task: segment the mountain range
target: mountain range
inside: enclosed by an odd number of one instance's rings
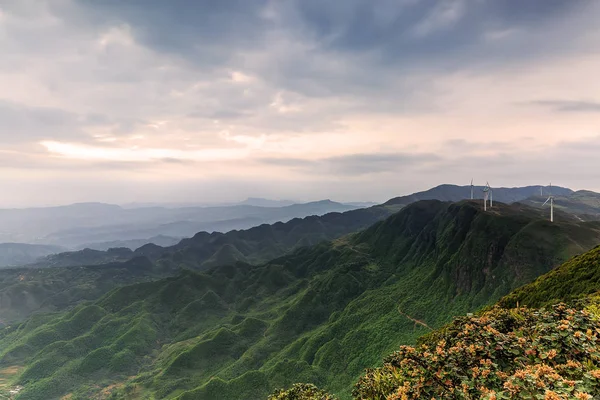
[[[600,224],[593,215],[595,193],[552,187],[556,201],[555,222],[551,223],[538,187],[494,189],[495,206],[484,213],[481,200],[465,200],[471,188],[443,185],[427,191],[393,199],[380,206],[310,216],[223,233],[200,232],[171,246],[146,244],[134,250],[124,247],[102,251],[89,249],[48,255],[25,267],[0,270],[0,346],[0,394],[20,399],[121,399],[153,398],[170,399],[264,399],[276,389],[300,382],[316,384],[341,399],[348,399],[362,390],[382,390],[379,382],[363,371],[380,364],[382,359],[402,345],[415,343],[418,338],[445,337],[445,327],[454,317],[487,309],[495,303],[507,308],[519,305],[548,306],[559,301],[581,298],[597,291],[598,249],[582,254],[600,244]],[[314,399],[296,394],[317,390],[303,385],[279,393],[277,399]],[[393,381],[384,369],[373,372]],[[493,318],[505,318],[493,310]]]
[[[521,204],[497,204],[491,212],[483,212],[479,202],[419,201],[355,234],[295,250],[290,254],[256,266],[238,262],[192,271],[194,252],[187,253],[184,271],[169,278],[113,289],[102,297],[53,314],[35,314],[21,324],[12,324],[1,332],[1,366],[18,371],[14,383],[24,386],[18,399],[56,398],[68,394],[72,399],[106,395],[116,398],[263,399],[275,388],[308,381],[324,387],[343,398],[349,398],[353,384],[366,367],[373,366],[400,345],[414,342],[419,336],[450,322],[453,316],[476,311],[547,272],[570,257],[583,252],[600,243],[600,222],[582,222],[568,214],[558,212],[555,224],[546,220],[544,211]],[[173,267],[170,257],[137,270]],[[55,268],[35,271],[60,271]]]
[[[84,299],[94,299],[117,286],[175,274],[182,268],[201,270],[214,266],[240,261],[259,264],[284,255],[291,251],[345,235],[363,229],[392,214],[394,207],[377,206],[365,209],[294,219],[285,223],[266,224],[246,230],[232,231],[225,234],[202,232],[173,246],[163,247],[148,243],[134,251],[127,248],[115,248],[104,251],[86,249],[73,252],[65,252],[45,257],[26,267],[0,270],[0,321],[7,323],[41,310],[49,311],[64,308],[78,300],[81,293],[85,293]],[[139,264],[156,265],[149,277],[138,272]],[[76,270],[77,279],[71,278]]]
[[[244,229],[265,223],[284,222],[293,218],[324,214],[330,212],[342,212],[360,207],[338,203],[328,200],[307,203],[287,205],[279,207],[270,206],[266,207],[246,204],[229,206],[197,207],[182,207],[178,208],[158,207],[125,208],[115,205],[96,203],[84,203],[58,207],[0,210],[0,225],[2,229],[0,236],[0,242],[13,242],[55,245],[76,249],[97,243],[146,239],[162,235],[177,238],[189,237],[200,231],[214,231],[225,232],[235,229]]]

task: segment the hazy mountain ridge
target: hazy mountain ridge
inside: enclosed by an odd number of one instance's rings
[[[247,228],[264,223],[271,223],[288,220],[297,217],[347,211],[358,207],[334,202],[327,200],[289,205],[281,207],[262,207],[251,205],[244,205],[213,207],[193,207],[171,208],[162,207],[124,208],[119,206],[99,203],[84,203],[67,206],[43,208],[0,210],[0,224],[3,228],[0,241],[11,241],[58,245],[74,248],[83,244],[119,240],[137,240],[162,235],[177,237],[188,237],[200,231],[224,231]]]
[[[281,256],[295,249],[339,237],[365,228],[390,215],[394,208],[382,207],[374,207],[367,209],[359,209],[341,213],[330,213],[323,216],[313,216],[270,225],[263,225],[247,230],[229,232],[225,234],[202,232],[173,246],[164,248],[153,244],[147,244],[133,251],[126,248],[117,248],[106,251],[86,250],[56,254],[46,257],[27,267],[0,270],[0,299],[4,297],[4,303],[0,303],[0,320],[9,322],[26,316],[44,306],[48,302],[52,303],[52,310],[59,309],[72,305],[83,299],[94,299],[117,286],[175,274],[182,267],[199,270],[223,263],[242,260],[253,263],[265,262],[273,258]],[[33,295],[41,284],[45,289],[35,295],[36,300],[15,312],[10,312],[10,306],[2,308],[2,304],[14,304],[22,298]],[[129,271],[131,265],[139,265],[139,258],[155,264],[151,274],[145,276]],[[86,285],[85,273],[90,274],[88,283],[92,289],[82,297],[78,298],[79,291]],[[77,279],[70,285],[70,273],[82,265],[87,267],[78,271]],[[120,268],[127,274],[126,280],[110,272]],[[97,275],[106,266],[110,267],[105,274]],[[53,301],[58,297],[64,297],[70,301]]]
[[[365,367],[376,365],[383,356],[429,330],[423,325],[438,327],[449,321],[452,316],[474,310],[496,300],[514,288],[535,278],[574,254],[600,241],[599,223],[578,223],[560,216],[554,224],[544,220],[542,211],[519,205],[497,205],[493,212],[483,213],[478,203],[464,202],[457,204],[428,201],[416,203],[366,230],[333,242],[305,248],[261,266],[235,265],[221,266],[201,274],[189,272],[175,278],[117,289],[91,305],[83,305],[48,322],[28,322],[2,332],[2,365],[27,365],[17,382],[26,385],[20,399],[31,399],[73,393],[74,398],[85,398],[95,391],[90,381],[105,386],[118,382],[129,383],[113,388],[123,396],[131,390],[164,398],[201,399],[263,398],[272,389],[299,381],[312,381],[347,398],[351,385]],[[78,329],[71,329],[76,320]]]
[[[410,195],[397,197],[389,200],[383,204],[390,205],[395,205],[400,204],[407,205],[420,200],[435,200],[455,202],[470,198],[471,187],[468,185],[463,186],[444,184],[425,191],[415,193]],[[498,188],[492,187],[494,201],[509,203],[519,202],[533,196],[540,196],[540,188],[546,196],[549,194],[549,186],[528,186],[524,187],[505,188],[501,187]],[[552,193],[555,195],[569,195],[574,192],[570,189],[557,186],[552,186]],[[484,186],[474,186],[473,194],[475,199],[483,199],[483,192]]]
[[[554,195],[554,205],[555,209],[564,211],[577,216],[582,220],[600,220],[600,193],[586,190],[581,190],[565,195]],[[522,201],[525,204],[539,208],[543,207],[548,197],[548,193],[544,196],[534,196]],[[545,208],[549,208],[549,204],[545,204]]]
[[[0,243],[0,267],[16,266],[34,263],[40,258],[67,250],[59,246],[41,245],[18,243]]]
[[[110,248],[125,247],[135,250],[145,244],[152,243],[165,247],[175,245],[178,241],[177,236],[190,237],[201,231],[205,231],[206,222],[184,221],[178,221],[158,226],[149,231],[147,227],[121,227],[120,233],[133,238],[128,240],[115,240],[107,242],[100,241],[107,236],[111,236],[113,227],[76,229],[50,235],[48,239],[52,241],[55,234],[64,237],[79,238],[86,237],[92,241],[79,247],[105,251]],[[579,191],[575,192],[566,188],[554,187],[552,192],[561,194],[555,194],[555,206],[557,210],[561,210],[577,216],[581,220],[600,220],[600,194],[589,191]],[[470,186],[441,185],[426,191],[391,199],[384,204],[398,209],[415,201],[429,199],[444,201],[460,201],[470,196]],[[500,188],[494,189],[497,202],[504,199],[508,202],[521,202],[531,206],[541,208],[547,196],[539,196],[540,187],[529,186],[520,188]],[[209,222],[210,227],[219,232],[228,232],[233,230],[248,229],[262,224],[262,218],[249,216],[242,218]],[[336,203],[325,200],[319,202],[289,206],[285,208],[294,214],[313,214],[318,215],[321,207],[336,207]],[[91,207],[107,211],[103,204],[81,204],[76,206],[82,208]],[[475,197],[482,196],[481,187],[475,187]],[[138,239],[152,233],[157,235],[146,239]],[[368,203],[354,203],[351,207],[357,207]],[[549,186],[542,189],[544,193],[549,192]],[[90,260],[87,264],[96,264],[99,262]],[[106,262],[114,261],[111,257],[107,257]],[[76,265],[71,262],[61,265]],[[549,214],[549,206],[546,204],[547,212]],[[113,206],[107,209],[114,210]],[[278,252],[275,256],[282,255]],[[268,260],[264,257],[261,261]],[[261,201],[266,199],[255,199]],[[247,201],[252,202],[253,198]]]
[[[163,235],[159,235],[146,239],[141,239],[121,240],[106,242],[88,243],[81,246],[81,250],[85,249],[89,249],[102,251],[106,251],[112,248],[127,248],[133,251],[148,244],[152,244],[163,247],[167,247],[172,246],[180,242],[184,238],[177,238]]]

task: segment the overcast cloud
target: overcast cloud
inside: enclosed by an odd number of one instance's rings
[[[556,183],[578,189],[600,190],[600,34],[597,28],[600,2],[557,0],[332,0],[0,0],[0,175],[3,187],[0,206],[24,206],[85,201],[128,202],[230,201],[255,196],[309,200],[320,199],[380,201],[443,183],[469,184],[471,178],[497,186]]]

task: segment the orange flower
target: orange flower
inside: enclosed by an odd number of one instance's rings
[[[547,400],[561,400],[561,397],[556,393],[552,391],[548,390],[545,392],[545,396],[544,399]]]

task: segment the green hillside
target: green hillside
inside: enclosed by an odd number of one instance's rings
[[[123,263],[113,263],[105,265],[39,269],[27,268],[5,269],[0,272],[0,327],[20,320],[35,312],[52,312],[62,310],[85,300],[95,300],[118,286],[159,279],[178,273],[164,266],[156,266],[144,257],[137,257]]]
[[[325,240],[329,240],[364,229],[385,218],[401,208],[396,206],[376,206],[367,208],[341,212],[334,212],[319,216],[315,215],[272,224],[264,224],[244,230],[233,230],[226,233],[216,232],[200,232],[188,239],[184,239],[173,246],[163,247],[151,243],[132,251],[126,248],[114,248],[104,251],[88,249],[56,254],[43,258],[31,266],[36,268],[77,266],[86,265],[98,265],[127,260],[136,257],[146,257],[154,261],[161,260],[175,264],[180,264],[195,269],[205,269],[215,266],[215,262],[223,258],[227,261],[238,260],[256,264],[263,263],[301,247],[313,245]]]
[[[427,190],[403,196],[393,198],[384,203],[386,205],[407,205],[418,201],[427,200],[434,200],[458,202],[470,198],[471,187],[468,185],[461,186],[448,184],[442,184]],[[506,203],[511,203],[523,201],[533,196],[539,196],[541,186],[527,186],[525,187],[517,187],[507,188],[503,187],[493,188],[493,197],[494,201]],[[573,192],[571,189],[555,186],[551,188],[555,195],[564,196],[570,196]],[[475,199],[483,199],[483,192],[484,186],[474,186],[473,194]],[[549,187],[543,187],[544,194],[549,191]]]
[[[312,245],[363,229],[391,214],[395,207],[373,207],[340,213],[330,213],[325,215],[294,219],[286,223],[267,224],[246,230],[229,232],[225,234],[202,232],[173,246],[164,248],[149,243],[133,252],[128,249],[113,249],[102,251],[88,249],[49,256],[31,268],[0,269],[0,326],[23,318],[36,311],[51,311],[60,310],[84,300],[95,300],[115,287],[175,275],[183,268],[201,270],[238,261],[255,264],[263,263],[299,248]],[[141,269],[136,267],[140,260],[151,260],[155,265]]]
[[[586,253],[573,258],[559,267],[540,277],[533,282],[518,289],[502,299],[499,304],[504,307],[513,307],[517,304],[532,307],[539,307],[563,301],[571,301],[600,291],[600,246]]]
[[[452,323],[423,336],[416,347],[402,346],[385,358],[381,367],[368,369],[354,386],[353,398],[357,400],[412,399],[420,398],[465,399],[600,399],[600,245],[584,254],[574,257],[562,265],[501,299],[497,306],[478,313],[456,318]],[[268,400],[333,400],[337,398],[310,384],[296,384],[290,388],[276,390]]]
[[[189,239],[184,239],[177,245],[164,249],[160,259],[165,262],[169,262],[192,269],[206,269],[235,261],[240,261],[252,264],[260,264],[282,256],[296,249],[317,244],[323,241],[335,239],[350,233],[362,230],[387,217],[401,208],[392,206],[376,206],[368,208],[349,211],[342,213],[331,213],[324,215],[293,219],[285,223],[280,222],[269,225],[265,224],[246,230],[232,231],[225,233],[214,232],[214,233],[201,232]]]
[[[575,215],[581,220],[600,220],[600,193],[586,190],[582,190],[570,193],[561,193],[555,196],[554,202],[555,210],[558,210]],[[549,214],[549,208],[548,203],[544,207],[544,202],[549,198],[547,192],[544,197],[537,195],[521,201],[522,203],[533,207],[541,208],[545,207]]]
[[[436,340],[416,346],[404,346],[384,359],[383,366],[367,370],[355,385],[352,396],[356,400],[461,399],[528,399],[565,400],[572,399],[591,400],[600,397],[600,317],[597,298],[571,308],[561,304],[542,309],[517,308],[508,310],[495,308],[475,316],[459,317],[443,330],[436,332]],[[336,400],[333,396],[311,384],[296,384],[288,389],[279,389],[269,396],[268,400]]]
[[[97,301],[82,304],[71,311],[50,316],[38,315],[0,332],[0,369],[15,371],[10,384],[24,386],[17,399],[52,399],[71,393],[71,399],[105,398],[264,399],[275,387],[286,387],[298,381],[315,383],[342,398],[350,398],[353,384],[366,367],[379,366],[382,358],[404,344],[412,343],[420,336],[451,321],[452,316],[464,314],[491,303],[571,257],[600,243],[598,223],[576,223],[566,219],[552,224],[541,219],[540,211],[519,205],[499,205],[485,214],[477,203],[465,202],[456,204],[427,201],[416,203],[365,231],[331,242],[301,248],[291,254],[259,266],[238,263],[200,272],[187,271],[177,277],[115,289]]]

